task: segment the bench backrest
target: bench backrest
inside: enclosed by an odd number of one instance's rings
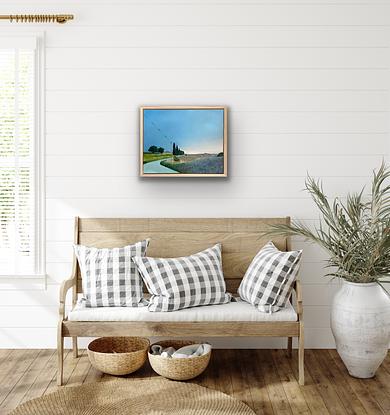
[[[118,218],[114,219],[102,218],[75,218],[75,243],[96,247],[121,247],[147,238],[151,239],[146,256],[157,257],[176,257],[189,255],[200,251],[220,242],[222,246],[223,269],[228,291],[235,293],[246,270],[255,255],[271,238],[262,234],[270,224],[290,223],[290,217],[284,218],[198,218],[194,219],[172,218],[167,219],[157,218],[146,219],[132,218]],[[272,237],[273,242],[281,250],[289,250],[289,237]],[[82,292],[80,271],[75,260],[78,281],[77,292]]]

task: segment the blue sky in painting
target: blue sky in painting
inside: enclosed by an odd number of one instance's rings
[[[194,110],[180,109],[176,110],[158,109],[156,110],[144,109],[144,151],[148,150],[150,146],[155,145],[159,147],[163,147],[166,151],[171,151],[173,141],[187,154],[204,153],[216,153],[223,152],[223,121],[224,113],[222,109],[198,109]]]

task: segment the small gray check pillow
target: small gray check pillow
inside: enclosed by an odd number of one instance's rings
[[[143,288],[142,279],[139,274],[136,266],[132,260],[132,256],[144,256],[149,243],[149,239],[125,247],[119,248],[100,248],[88,247],[81,245],[74,245],[75,253],[78,259],[81,272],[84,299],[87,307],[125,306],[134,307],[146,304],[146,302],[143,298]]]
[[[299,268],[299,264],[302,251],[292,251],[288,252],[280,251],[276,248],[272,242],[268,242],[257,254],[248,268],[238,290],[240,297],[245,301],[253,305],[263,312],[274,312],[285,306],[290,296],[293,282],[295,281]]]
[[[226,287],[222,271],[221,252],[221,244],[216,245],[203,251],[187,257],[171,258],[159,258],[143,257],[137,256],[133,258],[151,295],[149,302],[148,310],[154,312],[161,311],[173,311],[185,308],[206,305],[228,303],[231,299],[231,295],[226,292]]]

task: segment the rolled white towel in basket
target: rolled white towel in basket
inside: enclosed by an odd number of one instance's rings
[[[172,357],[175,358],[189,358],[197,356],[201,356],[207,353],[211,350],[211,346],[208,344],[193,344],[195,345],[190,345],[179,348],[178,350],[173,353]]]
[[[190,358],[207,354],[211,351],[211,345],[207,343],[202,344],[196,344],[184,346],[176,350],[172,347],[168,347],[164,349],[161,345],[151,345],[151,351],[152,355],[159,355],[165,358]]]
[[[175,348],[171,347],[167,347],[169,348],[166,348],[162,351],[161,356],[167,358],[171,358],[175,352]]]
[[[151,351],[152,355],[159,355],[163,357],[172,357],[173,353],[177,350],[176,349],[172,347],[168,347],[164,349],[161,345],[152,345],[151,347]]]

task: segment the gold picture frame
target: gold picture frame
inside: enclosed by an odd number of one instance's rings
[[[141,177],[227,177],[228,173],[227,119],[227,106],[140,106],[140,136],[139,171]]]

